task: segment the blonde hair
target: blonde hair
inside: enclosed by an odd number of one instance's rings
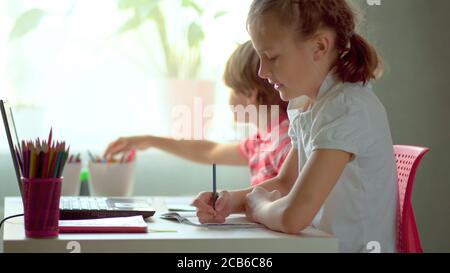
[[[259,57],[253,47],[251,41],[247,41],[236,49],[230,57],[227,62],[223,76],[224,81],[226,85],[237,93],[249,97],[252,95],[252,91],[257,90],[257,100],[259,105],[265,105],[269,106],[274,105],[279,105],[282,111],[286,112],[288,102],[283,101],[280,97],[279,94],[269,82],[263,79],[258,76],[259,64]]]

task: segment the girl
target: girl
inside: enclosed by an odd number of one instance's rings
[[[256,126],[264,124],[266,128],[260,128],[256,134],[247,138],[236,144],[223,144],[202,140],[179,140],[150,136],[140,136],[121,138],[111,143],[104,152],[104,158],[111,159],[115,154],[127,152],[134,147],[140,150],[151,148],[156,148],[198,163],[210,164],[214,162],[218,164],[235,165],[248,165],[250,169],[251,185],[257,185],[270,178],[276,176],[290,149],[290,140],[288,134],[289,123],[286,112],[287,103],[281,100],[279,96],[273,89],[272,85],[258,77],[258,69],[259,59],[250,40],[237,48],[228,61],[224,73],[225,84],[231,89],[230,98],[230,105],[254,106],[257,111],[257,116],[260,116],[258,112],[259,106],[278,106],[279,112],[267,110],[267,117],[268,125],[249,118],[243,122],[256,122]],[[239,114],[235,112],[234,121],[238,121]]]
[[[289,100],[288,112],[290,121],[289,133],[293,146],[278,176],[256,187],[234,191],[221,191],[213,211],[211,193],[201,192],[194,201],[200,222],[223,222],[229,214],[245,212],[248,218],[264,225],[273,230],[294,234],[311,225],[335,235],[339,241],[339,249],[343,252],[367,252],[367,244],[372,241],[378,242],[383,252],[395,252],[395,217],[397,197],[396,175],[392,141],[385,109],[375,95],[369,82],[380,75],[381,65],[375,51],[355,30],[355,14],[345,0],[254,0],[249,11],[248,28],[254,46],[260,58],[259,76],[273,84],[283,100]]]

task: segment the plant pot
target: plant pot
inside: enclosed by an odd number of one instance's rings
[[[169,130],[171,137],[178,139],[205,139],[210,129],[208,122],[212,117],[211,109],[214,105],[214,84],[212,81],[192,80],[169,79],[165,81],[164,91],[165,93],[164,100],[165,116],[169,125]]]
[[[91,161],[88,166],[90,179],[90,188],[92,196],[109,196],[122,197],[131,196],[133,192],[135,173],[135,161],[128,163],[95,163]]]

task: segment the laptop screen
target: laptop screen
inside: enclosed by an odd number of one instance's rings
[[[15,125],[13,117],[12,109],[11,109],[6,101],[0,99],[0,108],[2,117],[9,146],[10,152],[12,159],[19,188],[21,194],[22,196],[22,189],[21,174],[18,162],[16,155],[15,149],[20,152],[21,150],[20,144]]]

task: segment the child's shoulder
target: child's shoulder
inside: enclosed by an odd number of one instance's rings
[[[342,83],[339,88],[334,95],[329,98],[330,103],[339,105],[343,107],[352,107],[363,108],[368,109],[374,107],[380,108],[381,104],[378,98],[373,91],[373,88],[371,83],[364,84],[361,82],[357,83]]]
[[[328,95],[318,108],[316,111],[317,118],[325,117],[327,120],[337,116],[352,118],[356,117],[360,120],[365,120],[368,122],[375,116],[381,116],[386,115],[386,110],[373,91],[372,84],[352,83],[342,83],[335,91]]]
[[[348,99],[352,98],[356,100],[367,99],[371,99],[372,97],[373,92],[373,88],[371,83],[364,84],[361,82],[354,83],[350,83],[346,82],[348,83],[343,83],[341,86],[341,92],[343,96],[348,97]]]

